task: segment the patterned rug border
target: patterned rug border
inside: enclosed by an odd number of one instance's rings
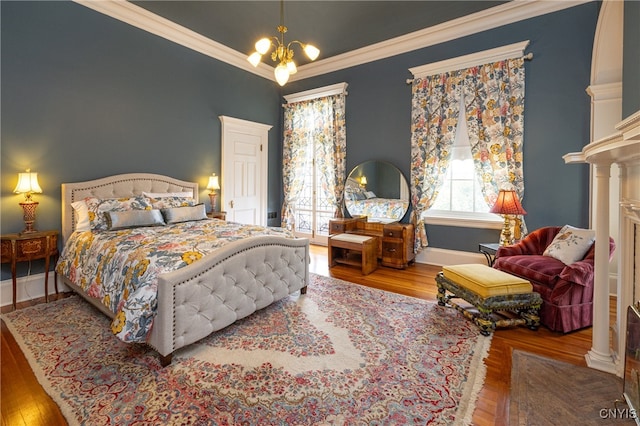
[[[456,412],[456,421],[452,425],[471,425],[473,415],[478,397],[485,383],[487,367],[484,361],[487,357],[490,349],[493,335],[483,336],[479,334],[478,341],[475,346],[469,367],[469,374],[464,388],[463,395],[459,402]],[[76,419],[73,407],[54,390],[52,385],[35,357],[34,353],[29,350],[27,344],[14,326],[10,316],[14,311],[0,315],[0,319],[4,321],[28,362],[36,378],[46,392],[59,407],[62,414],[70,425],[81,425]],[[343,284],[360,286],[373,293],[378,292],[403,297],[421,303],[435,305],[435,301],[422,299],[412,296],[391,292],[314,273],[310,273],[310,283],[315,279],[327,280]],[[69,303],[75,300],[84,300],[79,296],[75,294],[66,298],[49,302],[49,305]],[[38,304],[19,310],[23,312],[37,309]],[[154,350],[145,346],[153,356],[157,356]],[[97,315],[105,315],[93,307]]]

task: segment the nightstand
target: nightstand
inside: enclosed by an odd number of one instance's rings
[[[206,214],[210,218],[214,218],[224,220],[226,220],[226,212],[224,211],[220,211],[214,212],[212,211]]]
[[[17,279],[16,274],[16,266],[17,262],[45,259],[45,299],[48,303],[48,280],[50,261],[51,257],[57,260],[58,252],[57,245],[58,231],[39,231],[31,233],[19,234],[18,233],[1,235],[1,263],[11,263],[13,298],[13,309],[16,310],[16,300],[17,294],[16,283]],[[58,293],[57,280],[57,275],[54,269],[54,281],[56,294]]]

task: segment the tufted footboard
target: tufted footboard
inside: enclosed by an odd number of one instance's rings
[[[299,290],[305,294],[309,278],[309,241],[305,239],[288,239],[271,236],[260,236],[227,244],[215,252],[186,267],[159,276],[157,314],[147,343],[161,354],[163,366],[169,364],[174,351],[197,341],[222,328]]]

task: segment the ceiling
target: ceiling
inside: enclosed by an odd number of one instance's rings
[[[468,1],[457,0],[453,1],[368,1],[360,0],[354,1],[333,0],[329,1],[284,1],[284,23],[288,28],[284,41],[297,40],[315,45],[321,52],[318,59],[324,59],[429,27],[502,4],[507,2],[482,0]],[[276,28],[280,21],[280,3],[276,1],[242,1],[133,1],[134,4],[246,55],[255,51],[254,44],[261,37],[278,35]],[[306,57],[296,48],[296,61],[300,66],[307,62]]]
[[[565,0],[559,1],[537,0],[502,1],[476,0],[422,0],[402,1],[362,0],[284,1],[284,23],[288,28],[284,43],[294,40],[312,44],[320,49],[320,56],[311,64],[302,51],[294,47],[295,59],[299,71],[290,80],[299,80],[397,55],[567,8],[594,0]],[[246,57],[255,50],[254,45],[259,38],[278,35],[276,28],[280,23],[280,1],[216,1],[156,0],[134,1],[110,0],[74,0],[75,2],[159,36],[267,79],[274,80],[274,64],[267,55],[258,67],[251,66]]]

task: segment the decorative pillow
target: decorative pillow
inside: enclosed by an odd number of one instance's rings
[[[374,192],[372,191],[365,191],[365,196],[367,199],[376,198],[376,196]]]
[[[160,210],[151,209],[153,210],[139,210],[117,211],[110,211],[105,213],[108,225],[108,229],[115,230],[137,227],[156,226],[166,225]]]
[[[162,209],[162,214],[167,224],[190,221],[202,220],[207,218],[205,206],[204,204],[199,204],[194,206],[178,207]]]
[[[569,225],[565,225],[554,238],[552,242],[545,250],[543,255],[552,257],[557,259],[568,265],[583,259],[587,252],[595,241],[595,231],[587,229],[576,228]]]
[[[150,198],[151,204],[154,209],[165,209],[177,207],[182,207],[193,206],[196,204],[195,200],[191,197],[181,197],[169,196],[171,197],[154,198]]]
[[[188,192],[170,192],[160,193],[146,192],[142,192],[142,195],[149,198],[160,198],[175,197],[192,198],[194,194],[190,191],[186,191]]]
[[[89,213],[87,205],[84,200],[83,200],[72,203],[71,205],[76,215],[76,220],[75,231],[81,232],[90,230],[91,226],[89,218]]]
[[[91,230],[98,231],[108,229],[108,223],[105,213],[115,211],[142,210],[151,210],[151,205],[149,199],[141,196],[126,198],[102,199],[91,197],[85,198],[84,202],[87,206]]]

